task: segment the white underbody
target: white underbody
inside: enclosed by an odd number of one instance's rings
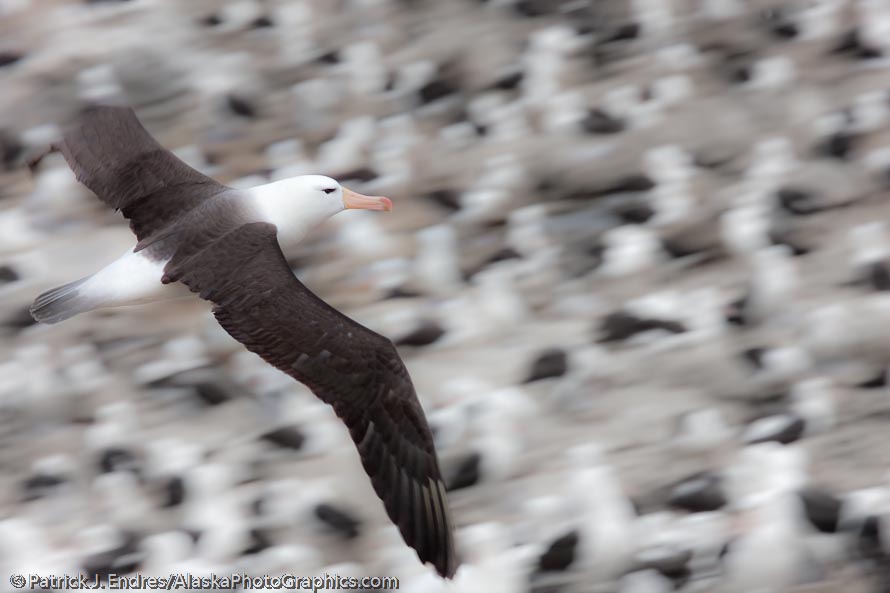
[[[116,260],[90,277],[80,288],[83,293],[95,298],[101,303],[100,307],[112,307],[142,304],[184,297],[190,294],[189,290],[181,283],[162,284],[161,280],[167,261],[154,261],[148,258],[143,251],[137,252],[129,250]]]

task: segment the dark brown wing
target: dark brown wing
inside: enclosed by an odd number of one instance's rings
[[[133,232],[142,240],[210,197],[230,189],[190,167],[169,151],[156,142],[140,123],[132,108],[102,106],[88,109],[76,125],[65,133],[61,141],[53,144],[52,148],[61,152],[79,181],[95,193],[103,202],[121,211],[130,221]]]
[[[291,271],[278,244],[274,224],[252,223],[239,227],[196,254],[169,264],[165,273],[172,280],[178,280],[214,304],[214,316],[231,335],[269,363],[307,385],[321,399],[331,405],[348,428],[376,492],[407,543],[416,550],[421,560],[431,562],[442,576],[452,577],[457,567],[449,509],[431,434],[409,376],[392,343],[333,309],[305,287]]]

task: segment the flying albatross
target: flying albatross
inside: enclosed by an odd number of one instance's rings
[[[392,204],[388,198],[362,195],[345,188],[329,177],[314,175],[298,176],[244,190],[229,188],[191,168],[154,140],[130,108],[101,106],[90,109],[49,151],[60,151],[79,180],[107,204],[123,212],[138,240],[135,248],[95,274],[39,295],[30,309],[36,320],[52,324],[88,310],[155,301],[179,295],[170,284],[178,282],[212,303],[214,316],[223,328],[250,351],[307,386],[347,425],[364,467],[389,516],[422,561],[432,563],[440,575],[451,579],[457,567],[450,513],[431,434],[408,373],[391,341],[350,319],[321,300],[295,277],[279,245],[296,243],[326,219],[346,209],[391,210]]]

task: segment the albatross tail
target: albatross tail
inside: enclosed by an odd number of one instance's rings
[[[96,308],[101,303],[94,297],[85,293],[79,288],[91,277],[87,277],[50,290],[43,293],[36,298],[30,309],[31,314],[35,320],[42,323],[51,324],[58,323],[76,315]]]

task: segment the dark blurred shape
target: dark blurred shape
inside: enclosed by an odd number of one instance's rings
[[[0,165],[2,169],[8,171],[12,170],[19,159],[24,153],[25,149],[24,145],[13,135],[4,131],[0,130]]]
[[[336,175],[337,179],[344,183],[351,181],[355,181],[364,183],[375,180],[379,177],[379,173],[373,169],[366,167],[361,167],[361,168],[350,170]]]
[[[194,394],[202,401],[207,404],[213,406],[219,405],[233,399],[233,395],[226,390],[223,386],[218,383],[209,381],[202,381],[192,385]]]
[[[624,122],[612,116],[600,109],[595,108],[590,110],[588,114],[582,121],[582,126],[585,131],[592,134],[608,135],[618,133],[624,131],[625,127]]]
[[[673,581],[676,588],[680,588],[687,582],[691,575],[691,570],[689,565],[693,555],[692,550],[687,549],[672,545],[659,545],[640,551],[636,556],[635,560],[640,570],[654,570]]]
[[[427,193],[425,197],[437,204],[451,211],[456,211],[461,209],[460,194],[457,190],[451,189],[442,189]]]
[[[446,487],[448,491],[454,491],[473,486],[478,483],[480,476],[480,470],[481,456],[478,452],[474,452],[467,455],[458,465],[457,469]]]
[[[509,247],[502,248],[485,260],[487,265],[490,265],[499,262],[514,259],[521,259],[521,255],[513,249]]]
[[[558,8],[559,3],[552,0],[517,0],[513,5],[514,11],[519,15],[524,17],[531,18],[553,14]]]
[[[613,211],[621,220],[624,224],[643,224],[650,220],[655,214],[654,210],[648,203],[627,201],[623,201],[615,207]]]
[[[772,229],[769,232],[769,236],[770,240],[773,245],[782,245],[787,247],[791,250],[791,254],[795,257],[803,256],[810,253],[811,249],[805,245],[796,240],[790,232],[786,230]]]
[[[181,476],[173,476],[166,481],[163,488],[164,496],[162,504],[162,508],[170,508],[178,506],[185,500],[186,492],[185,482]]]
[[[752,77],[752,62],[755,58],[755,52],[745,47],[741,47],[728,43],[718,42],[700,47],[701,52],[715,54],[717,72],[723,78],[732,83],[741,84],[749,82]]]
[[[60,486],[64,484],[68,481],[66,477],[58,475],[45,473],[37,473],[26,478],[22,485],[23,491],[23,500],[26,502],[43,498],[51,494]]]
[[[777,37],[788,40],[795,38],[799,35],[799,27],[795,24],[791,22],[783,22],[775,25],[772,30]]]
[[[885,537],[882,532],[881,525],[881,516],[872,514],[866,517],[862,522],[858,530],[857,547],[859,552],[863,557],[874,560],[880,560],[886,562],[888,558],[884,541]]]
[[[6,284],[15,282],[19,280],[20,276],[16,270],[12,266],[8,265],[0,265],[0,284]]]
[[[191,538],[193,543],[197,543],[201,538],[203,533],[197,529],[180,529],[185,533]]]
[[[264,495],[259,495],[254,498],[250,504],[250,510],[253,515],[257,516],[261,516],[265,513],[265,508],[267,505]]]
[[[251,101],[239,95],[232,93],[226,94],[226,104],[229,110],[235,114],[247,118],[254,118],[258,115],[257,110]]]
[[[880,524],[880,517],[875,515],[870,515],[863,521],[859,531],[859,536],[858,547],[865,557],[883,553],[883,549]]]
[[[763,357],[767,351],[767,349],[762,347],[755,347],[744,350],[742,354],[743,358],[752,365],[755,370],[762,370],[764,366],[763,361]]]
[[[314,511],[315,516],[324,524],[342,536],[347,539],[352,539],[360,535],[361,521],[350,514],[346,511],[326,503],[322,503],[317,506]]]
[[[655,183],[647,176],[643,174],[632,174],[601,186],[585,190],[578,190],[572,191],[564,196],[563,199],[568,200],[588,200],[601,197],[612,194],[643,192],[651,190],[655,187]]]
[[[324,64],[333,65],[340,63],[341,61],[339,50],[333,49],[323,54],[317,58],[317,61]]]
[[[423,320],[419,326],[394,342],[396,346],[412,346],[417,347],[426,346],[434,343],[444,336],[446,331],[442,326],[434,321],[428,320]]]
[[[885,387],[888,385],[887,369],[882,368],[875,376],[859,383],[854,386],[865,389],[877,389]]]
[[[670,507],[690,512],[709,512],[719,510],[727,504],[727,499],[722,486],[722,480],[718,475],[712,472],[703,472],[693,475],[679,482],[671,488],[667,502]]]
[[[419,100],[424,104],[432,103],[437,100],[457,93],[460,89],[454,82],[442,77],[437,77],[424,84],[418,91]]]
[[[746,431],[745,440],[746,444],[754,444],[773,441],[783,444],[788,444],[801,438],[805,429],[805,422],[803,418],[791,413],[770,416],[756,420],[750,424]]]
[[[739,65],[731,66],[729,73],[729,81],[739,84],[743,84],[749,82],[752,77],[750,64],[743,64]]]
[[[762,12],[761,17],[766,24],[772,34],[779,39],[789,40],[798,36],[800,32],[798,27],[789,17],[785,11],[778,7],[774,6]]]
[[[387,300],[389,299],[406,298],[417,298],[423,296],[420,292],[404,287],[397,287],[390,290],[383,298]]]
[[[102,473],[108,473],[118,471],[129,471],[139,476],[141,464],[140,461],[136,455],[128,449],[120,447],[109,447],[100,454],[98,466]]]
[[[532,363],[532,364],[523,383],[530,383],[536,381],[563,376],[568,370],[568,357],[566,351],[560,348],[550,348],[539,353]]]
[[[641,30],[640,24],[634,22],[630,22],[619,25],[610,35],[605,38],[604,42],[608,43],[613,42],[626,41],[638,38]]]
[[[301,449],[306,439],[304,433],[294,426],[284,426],[265,433],[261,435],[260,439],[283,448],[294,450]]]
[[[867,273],[870,286],[875,290],[881,292],[890,291],[890,271],[886,262],[882,261],[871,263],[868,267]]]
[[[886,530],[882,529],[882,524],[886,525],[887,516],[872,514],[865,518],[858,527],[856,535],[856,551],[866,562],[866,572],[871,578],[876,593],[887,593],[890,589],[890,557],[887,539]]]
[[[869,46],[863,44],[860,33],[856,26],[845,33],[831,50],[831,53],[837,55],[844,55],[856,59],[874,59],[882,57],[882,53],[880,49]]]
[[[101,580],[107,579],[110,574],[123,575],[138,571],[145,553],[140,550],[140,539],[135,533],[129,532],[122,533],[123,542],[117,547],[89,555],[83,558],[81,567],[89,578],[95,575]]]
[[[817,530],[823,533],[836,533],[839,527],[842,505],[842,501],[833,494],[824,489],[808,486],[798,492],[801,499],[807,519]]]
[[[507,74],[496,80],[492,87],[493,89],[500,90],[513,90],[517,88],[524,78],[524,73],[520,70]]]
[[[384,91],[388,93],[393,91],[396,87],[397,80],[397,76],[395,72],[390,72],[387,76],[386,84],[384,86]]]
[[[274,544],[265,529],[252,528],[249,532],[249,543],[242,553],[244,555],[248,555],[257,554],[270,547]]]
[[[250,27],[255,29],[264,28],[270,28],[275,26],[275,23],[270,16],[266,15],[262,15],[254,20],[250,25]]]
[[[521,255],[511,248],[506,247],[497,251],[477,265],[465,271],[463,275],[465,281],[469,281],[477,274],[491,265],[495,263],[512,259],[520,259]]]
[[[735,300],[728,304],[725,310],[725,319],[730,324],[742,327],[747,326],[749,321],[747,316],[748,300],[748,296],[746,295]]]
[[[696,238],[684,233],[679,236],[662,238],[661,245],[662,249],[671,257],[677,259],[683,258],[695,255],[699,255],[702,257],[694,265],[704,265],[722,258],[724,256],[717,245],[702,245],[694,240]]]
[[[4,319],[0,325],[5,330],[15,333],[32,326],[37,323],[34,319],[30,312],[30,305],[27,305],[19,309],[18,309],[12,314]]]
[[[820,144],[816,149],[818,153],[828,157],[843,160],[847,160],[853,150],[858,139],[856,135],[852,133],[844,131],[837,131]]]
[[[223,23],[223,21],[220,15],[216,13],[212,13],[201,18],[198,22],[202,25],[208,27],[215,27]]]
[[[857,52],[861,47],[858,28],[854,27],[843,34],[836,45],[832,48],[831,52],[835,54],[844,54]]]
[[[579,533],[574,529],[554,540],[540,557],[538,561],[538,569],[543,572],[562,572],[569,568],[574,561],[576,556],[576,549],[580,539]]]
[[[25,55],[17,52],[9,51],[0,51],[0,68],[10,66],[20,61]]]
[[[661,330],[671,333],[684,333],[688,329],[682,324],[675,321],[650,318],[642,318],[623,311],[617,311],[606,316],[600,323],[597,329],[598,335],[596,339],[597,343],[606,343],[626,340],[640,333],[655,330]]]

